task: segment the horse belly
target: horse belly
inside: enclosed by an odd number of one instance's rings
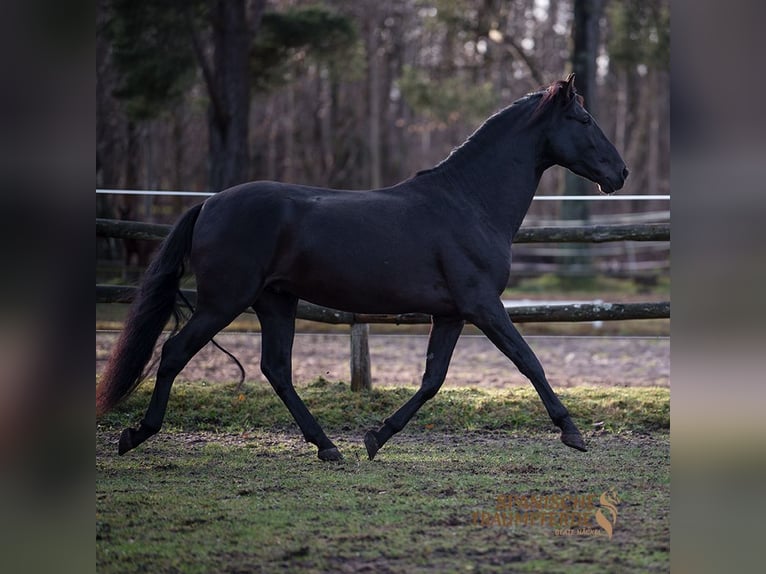
[[[401,313],[418,312],[430,314],[452,314],[455,309],[443,278],[434,264],[419,257],[413,252],[403,253],[398,257],[393,256],[375,257],[373,253],[359,257],[347,251],[335,257],[325,252],[297,258],[289,271],[275,285],[291,292],[303,299],[316,304],[341,310],[362,313]]]
[[[453,303],[446,293],[434,290],[430,293],[426,286],[416,293],[411,290],[400,290],[394,291],[367,285],[361,285],[354,289],[349,289],[344,287],[327,290],[322,286],[308,284],[291,290],[300,298],[318,305],[349,312],[371,314],[386,314],[423,313],[433,315],[453,315],[456,311]]]

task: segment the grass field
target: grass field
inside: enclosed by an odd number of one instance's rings
[[[590,451],[582,454],[562,445],[533,390],[517,389],[493,393],[465,389],[443,391],[369,462],[360,439],[365,429],[379,425],[414,389],[379,389],[367,394],[352,394],[345,384],[320,381],[298,390],[346,457],[341,463],[320,463],[314,447],[303,442],[288,413],[268,388],[176,383],[164,432],[123,457],[116,456],[116,441],[121,427],[139,420],[149,397],[145,387],[125,404],[99,421],[96,436],[96,555],[98,572],[653,572],[669,570],[669,391],[665,389],[570,389],[559,394],[585,434]],[[617,493],[616,518],[602,509],[612,527],[612,537],[594,519],[602,492]],[[560,527],[575,512],[587,513],[588,525],[564,533]]]

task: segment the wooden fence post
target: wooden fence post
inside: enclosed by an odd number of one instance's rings
[[[351,386],[352,391],[370,390],[372,388],[371,379],[371,372],[369,348],[369,324],[365,323],[352,323],[351,327],[350,338],[351,351],[350,358]]]

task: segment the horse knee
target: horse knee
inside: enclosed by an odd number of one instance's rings
[[[423,400],[427,401],[433,398],[438,392],[440,388],[441,384],[425,383],[420,387],[420,394]]]
[[[281,363],[277,364],[267,361],[261,361],[261,371],[270,383],[278,395],[281,396],[290,386],[290,371]]]

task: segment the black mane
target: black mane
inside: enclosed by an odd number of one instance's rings
[[[478,145],[485,145],[487,139],[492,138],[497,129],[501,129],[506,133],[510,130],[516,130],[528,124],[531,118],[527,111],[532,102],[540,98],[540,102],[535,109],[532,117],[539,115],[543,106],[543,100],[552,87],[528,94],[501,109],[487,119],[461,144],[453,149],[447,157],[433,167],[418,171],[414,177],[418,177],[438,170],[448,163],[452,164]]]

